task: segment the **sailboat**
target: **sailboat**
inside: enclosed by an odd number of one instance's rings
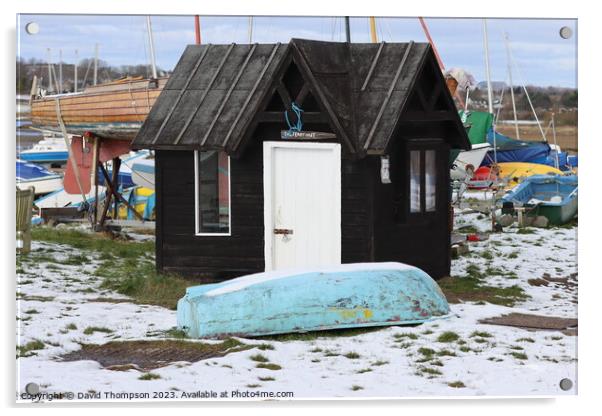
[[[154,49],[150,17],[146,17],[151,57],[152,75],[148,78],[127,76],[111,82],[96,85],[96,65],[98,52],[96,48],[94,85],[85,87],[83,91],[48,95],[34,76],[30,98],[32,126],[39,130],[64,134],[64,130],[71,135],[83,137],[88,131],[98,138],[125,141],[132,141],[167,81],[169,77],[158,77],[154,57]],[[49,69],[49,91],[52,87],[52,73]]]

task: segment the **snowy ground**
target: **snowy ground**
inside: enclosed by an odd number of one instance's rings
[[[133,304],[121,295],[99,289],[100,281],[93,273],[95,262],[87,266],[54,265],[50,263],[27,264],[19,273],[18,297],[17,346],[39,339],[45,348],[33,351],[34,355],[17,358],[18,391],[22,393],[29,382],[36,382],[44,392],[74,392],[76,399],[78,393],[103,392],[157,393],[180,399],[183,392],[214,391],[219,395],[222,391],[259,392],[293,392],[295,398],[328,397],[400,397],[470,395],[514,396],[576,394],[576,386],[565,392],[559,388],[559,381],[566,377],[576,382],[576,337],[552,331],[529,331],[517,328],[480,324],[477,320],[513,312],[577,318],[576,293],[569,293],[563,285],[532,286],[527,282],[546,273],[553,277],[563,277],[576,272],[576,228],[570,229],[535,229],[534,234],[517,234],[515,229],[492,235],[490,240],[470,244],[471,255],[452,261],[452,276],[463,276],[468,265],[475,264],[488,271],[487,284],[495,286],[519,285],[532,297],[512,308],[475,302],[450,305],[453,313],[450,318],[412,327],[390,327],[349,337],[325,337],[307,341],[289,341],[285,342],[240,339],[246,344],[271,344],[274,350],[252,349],[194,363],[174,363],[151,371],[161,378],[142,381],[138,370],[116,371],[105,369],[95,361],[62,362],[56,357],[80,348],[80,343],[102,344],[111,340],[160,339],[176,324],[176,312],[159,307]],[[33,252],[47,252],[60,259],[79,252],[71,247],[34,241]],[[456,226],[471,224],[484,231],[489,225],[489,220],[477,214],[457,215]],[[259,352],[282,368],[278,370],[256,368],[257,363],[249,358]],[[448,330],[456,333],[459,338],[450,342],[439,342],[438,337]],[[88,336],[84,332],[89,326],[111,329],[111,333],[95,332]]]

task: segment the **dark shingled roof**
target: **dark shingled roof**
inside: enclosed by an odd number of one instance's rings
[[[264,110],[266,97],[272,94],[287,61],[291,56],[327,118],[332,130],[348,148],[350,152],[360,154],[383,154],[395,133],[417,79],[429,59],[434,62],[433,52],[427,43],[391,43],[369,44],[328,42],[293,39],[288,44],[190,45],[185,50],[168,82],[150,112],[133,143],[134,148],[169,149],[183,148],[194,149],[224,149],[229,153],[236,153],[249,128],[254,128],[254,115]],[[448,140],[453,148],[470,148],[469,140],[457,114],[446,119],[455,129]],[[445,105],[455,114],[455,108],[440,71],[436,71],[434,83],[442,83]]]

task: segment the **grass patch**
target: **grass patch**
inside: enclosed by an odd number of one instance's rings
[[[535,343],[535,340],[532,338],[528,337],[526,338],[522,338],[516,339],[516,342],[524,342]]]
[[[16,347],[16,358],[28,357],[37,354],[33,351],[41,350],[45,348],[45,344],[39,340],[35,340],[29,342],[24,345]]]
[[[257,388],[262,386],[259,384],[247,384],[246,387],[251,388]]]
[[[418,340],[418,336],[416,334],[412,333],[402,333],[400,334],[394,334],[393,337],[398,340],[400,340],[406,338],[414,340]]]
[[[361,355],[355,352],[350,352],[343,355],[343,356],[349,359],[359,359]]]
[[[522,360],[527,360],[528,358],[528,357],[525,353],[515,352],[514,351],[510,353],[510,355],[517,359]]]
[[[365,373],[374,371],[370,368],[363,368],[365,369],[361,369],[357,371],[358,374],[362,374]]]
[[[68,245],[75,248],[95,253],[102,262],[94,273],[104,279],[101,288],[113,290],[117,292],[131,297],[136,303],[162,306],[175,310],[178,301],[185,293],[187,287],[195,283],[173,275],[156,273],[154,261],[148,261],[154,257],[155,242],[151,241],[142,242],[113,239],[99,233],[89,233],[72,229],[58,229],[47,227],[35,227],[32,231],[32,238],[36,240]],[[89,258],[82,255],[71,256],[66,260],[58,261],[45,254],[49,262],[78,265],[89,262]]]
[[[426,358],[426,357],[430,358],[433,357],[436,352],[435,350],[429,348],[423,347],[422,347],[418,349],[418,352]]]
[[[259,377],[257,378],[261,381],[275,381],[276,379],[272,377],[266,376],[268,377]]]
[[[479,232],[479,231],[475,226],[471,225],[465,225],[458,228],[457,231],[464,234],[474,234]]]
[[[153,373],[146,373],[138,377],[139,380],[153,380],[162,378],[160,376],[160,375]]]
[[[520,227],[516,233],[517,234],[533,234],[537,233],[533,229],[525,227]]]
[[[39,314],[40,312],[38,310],[34,309],[30,309],[26,311],[23,312],[26,314]]]
[[[281,366],[273,363],[260,363],[256,365],[256,368],[261,368],[270,370],[275,371],[280,370],[283,368]]]
[[[487,302],[493,304],[511,307],[517,303],[528,299],[529,297],[522,288],[516,285],[508,287],[497,287],[486,285],[478,269],[472,268],[472,270],[470,265],[467,269],[467,275],[462,277],[446,277],[438,281],[439,286],[443,291],[449,303],[472,302]]]
[[[480,254],[481,257],[487,260],[491,260],[495,257],[494,256],[491,251],[487,250],[486,250],[481,253]]]
[[[382,366],[390,363],[388,362],[390,361],[379,360],[372,363],[370,364],[373,366]]]
[[[450,350],[444,349],[439,351],[436,354],[441,357],[442,356],[456,356],[456,353]]]
[[[67,245],[87,251],[96,251],[99,255],[111,256],[110,259],[119,258],[134,258],[154,253],[155,242],[151,241],[144,242],[119,240],[110,238],[105,235],[98,233],[89,233],[74,229],[58,229],[50,227],[34,227],[32,230],[32,239],[38,241],[45,241],[54,243]]]
[[[448,343],[453,342],[458,340],[460,337],[458,334],[452,331],[446,331],[437,337],[437,342]]]
[[[255,347],[258,348],[260,350],[273,350],[275,349],[273,345],[265,343],[258,345]]]
[[[474,331],[470,336],[470,337],[474,337],[489,338],[493,336],[489,333],[484,331]]]
[[[103,327],[88,327],[82,332],[86,335],[91,335],[96,332],[105,333],[110,334],[114,332],[113,330]]]
[[[432,377],[435,377],[443,374],[442,373],[440,370],[434,368],[426,367],[420,367],[418,371],[419,373],[419,375],[428,375]]]
[[[269,362],[269,359],[263,355],[261,354],[256,354],[249,357],[251,360],[262,363],[266,363]]]
[[[315,353],[323,352],[323,350],[321,348],[317,347],[316,347],[311,350],[310,351],[310,352]]]
[[[194,285],[195,283],[174,275],[157,273],[153,262],[139,258],[127,258],[118,260],[105,261],[95,270],[96,275],[103,278],[101,288],[113,290],[121,294],[131,297],[136,303],[162,306],[171,309],[176,309],[177,301],[184,296],[187,287]]]
[[[68,324],[65,328],[65,329],[70,330],[77,330],[77,327],[75,323],[72,323]]]
[[[354,391],[363,390],[363,387],[358,385],[352,385],[351,390]]]
[[[464,383],[461,381],[456,381],[448,383],[448,386],[454,388],[464,388],[466,387]]]

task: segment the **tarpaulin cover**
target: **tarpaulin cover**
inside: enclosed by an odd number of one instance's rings
[[[524,162],[544,164],[548,164],[550,156],[551,150],[550,146],[545,142],[531,142],[513,139],[495,131],[495,142],[497,157],[497,162]],[[494,152],[492,148],[487,154],[481,166],[488,166],[494,162]],[[490,129],[487,134],[487,140],[492,146],[494,145],[493,134],[493,129]],[[554,167],[555,160],[552,164]]]
[[[487,132],[491,129],[493,121],[493,115],[487,112],[468,112],[464,118],[464,111],[460,111],[461,118],[465,126],[467,126],[469,139],[471,144],[479,144],[487,142]]]

